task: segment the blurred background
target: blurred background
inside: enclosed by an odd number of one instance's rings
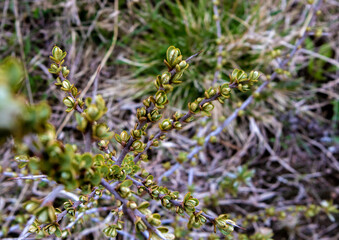
[[[69,80],[80,89],[87,89],[85,96],[92,96],[94,89],[90,80],[105,57],[109,57],[99,73],[97,93],[104,97],[108,106],[106,117],[109,127],[116,132],[133,128],[136,121],[136,108],[141,106],[144,98],[156,92],[153,82],[158,74],[167,70],[163,62],[168,47],[173,45],[181,49],[183,56],[187,57],[201,50],[201,54],[193,60],[183,77],[183,84],[175,88],[169,97],[170,103],[164,117],[172,115],[176,111],[187,112],[187,103],[204,94],[205,89],[229,81],[229,75],[235,67],[247,71],[256,70],[262,73],[260,83],[269,80],[271,74],[277,70],[279,74],[248,108],[191,160],[178,164],[184,155],[197,145],[203,142],[205,136],[221,124],[253,91],[243,93],[236,91],[224,105],[216,104],[211,118],[202,118],[169,135],[159,148],[149,151],[150,162],[142,164],[158,179],[167,170],[176,170],[161,180],[164,185],[183,194],[190,190],[203,206],[216,214],[227,213],[247,230],[237,230],[233,239],[338,239],[339,167],[338,159],[339,153],[339,34],[339,2],[334,0],[321,1],[314,26],[307,30],[312,9],[319,1],[315,0],[312,6],[307,0],[219,0],[217,6],[210,0],[129,0],[125,1],[91,0],[0,0],[0,58],[2,69],[0,73],[19,75],[22,82],[15,90],[26,95],[26,104],[47,101],[52,108],[52,116],[50,120],[58,130],[58,139],[83,147],[82,137],[75,128],[76,124],[74,117],[67,119],[62,100],[64,96],[54,85],[55,78],[47,71],[50,64],[49,56],[54,44],[67,51],[66,65],[70,68]],[[25,225],[29,216],[15,204],[17,198],[24,202],[33,196],[41,198],[49,192],[51,185],[36,180],[33,187],[22,192],[26,182],[9,180],[10,172],[21,173],[10,151],[12,143],[9,139],[0,149],[2,172],[0,194],[0,224],[2,228],[2,237],[15,237]],[[0,96],[1,126],[2,134],[13,128],[8,122],[15,121],[15,113],[19,109],[15,98],[6,98],[3,90]],[[187,239],[186,220],[176,218],[159,207],[155,207],[173,228],[178,239]],[[83,235],[84,230],[96,224],[88,219],[75,228],[73,237],[80,239],[102,239],[104,235],[98,230]],[[310,32],[296,55],[284,70],[279,69],[279,64],[287,58],[297,40],[306,30]],[[189,235],[194,239],[218,239],[211,227],[200,230],[195,230]],[[119,149],[113,140],[110,148]],[[105,215],[93,216],[102,220]],[[149,129],[150,133],[156,131],[156,127]]]

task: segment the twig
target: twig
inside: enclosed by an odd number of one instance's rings
[[[120,201],[126,206],[127,212],[131,217],[132,219],[136,219],[132,216],[135,215],[141,217],[141,218],[147,227],[147,228],[151,230],[161,238],[161,239],[166,240],[166,238],[162,236],[161,232],[159,231],[152,225],[147,221],[146,216],[139,211],[140,210],[135,209],[132,211],[131,209],[127,208],[127,200],[121,197],[117,191],[104,179],[101,180],[101,185],[105,187],[110,193],[114,195],[116,199]]]
[[[134,141],[135,140],[133,136],[131,136],[126,144],[123,149],[118,158],[116,163],[120,166],[121,165],[123,160],[128,153],[130,152],[130,148]],[[186,59],[186,63],[187,62],[191,61],[194,57],[198,56],[202,51],[199,51]],[[175,68],[170,71],[171,75],[171,76],[169,81],[170,85],[173,78],[176,73],[176,69]],[[142,123],[138,121],[138,123],[137,130],[141,129],[146,123],[146,121],[142,122]],[[151,104],[150,106],[146,108],[148,114],[149,113],[154,109],[154,104]]]
[[[49,203],[54,201],[54,200],[57,196],[64,188],[64,186],[62,185],[61,185],[57,186],[57,187],[53,189],[53,191],[49,193],[43,201],[42,204],[42,206],[44,206]]]
[[[18,239],[18,240],[22,240],[27,239],[27,237],[29,233],[28,230],[29,232],[29,227],[32,225],[35,220],[36,217],[33,215],[27,223],[24,229],[21,233]]]

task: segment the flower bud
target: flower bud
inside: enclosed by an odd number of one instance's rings
[[[159,108],[164,108],[164,105],[168,103],[167,95],[166,95],[165,91],[160,90],[160,91],[157,92],[155,96],[156,106]]]
[[[181,122],[177,121],[178,122],[174,122],[173,127],[174,125],[174,128],[178,130],[182,128],[182,126]]]
[[[164,120],[160,123],[159,124],[159,128],[163,131],[167,131],[171,129],[172,129],[172,123],[170,119],[166,119]]]
[[[181,53],[179,49],[174,47],[175,46],[170,46],[167,50],[166,57],[167,61],[165,63],[169,64],[168,65],[171,69],[175,67],[175,65],[179,63],[182,59]]]
[[[193,102],[188,104],[188,109],[189,107],[190,112],[194,113],[198,113],[200,111],[199,107],[199,103],[196,101]]]
[[[206,112],[209,112],[213,110],[214,109],[214,105],[212,103],[208,102],[202,105],[202,110]]]
[[[182,61],[178,64],[181,69],[184,69],[187,65],[186,61],[184,60]]]
[[[141,141],[137,140],[133,142],[131,148],[132,151],[142,152],[143,150],[143,145],[144,145]]]
[[[63,52],[58,46],[54,46],[52,50],[52,54],[53,58],[52,60],[56,61],[58,64],[64,57],[65,59],[66,53],[67,52]]]
[[[57,64],[54,63],[53,62],[48,70],[50,73],[55,74],[59,74],[60,70],[60,69]]]
[[[151,103],[151,99],[153,98],[149,97],[145,99],[144,98],[143,103],[145,107],[149,107]]]
[[[169,82],[171,75],[169,72],[166,72],[162,74],[161,77],[161,83],[163,84],[167,84]]]
[[[209,89],[204,92],[206,93],[204,93],[206,98],[210,98],[217,94],[217,93],[216,89],[211,87],[210,89],[209,87]]]
[[[260,73],[257,71],[251,71],[248,78],[250,81],[255,81],[260,77]]]
[[[61,70],[63,77],[66,78],[69,74],[70,71],[68,70],[66,66],[63,66]]]
[[[63,103],[64,103],[66,107],[70,108],[74,108],[75,102],[73,98],[69,96],[68,96],[64,98]]]
[[[129,201],[127,204],[127,208],[128,207],[132,209],[136,209],[137,208],[137,204],[133,201]]]
[[[70,91],[72,86],[68,80],[67,79],[62,82],[61,90],[66,91]]]
[[[127,143],[127,141],[128,141],[130,137],[126,131],[122,131],[120,135],[121,139],[123,142]]]

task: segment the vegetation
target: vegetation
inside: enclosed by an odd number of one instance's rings
[[[259,1],[205,1],[99,1],[89,4],[87,0],[65,1],[22,2],[5,0],[1,2],[0,51],[0,141],[1,147],[0,187],[1,238],[130,239],[336,239],[339,213],[336,186],[338,175],[338,123],[339,115],[337,41],[335,1],[275,1],[271,3]]]

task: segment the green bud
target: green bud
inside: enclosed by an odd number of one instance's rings
[[[161,218],[159,214],[153,214],[147,217],[147,221],[152,225],[157,226],[161,225],[161,221],[160,218]]]
[[[127,206],[128,207],[132,209],[136,209],[138,207],[136,203],[133,201],[128,201]]]
[[[64,103],[66,107],[73,109],[75,106],[75,102],[73,98],[69,96],[68,96],[64,98],[63,103]]]
[[[145,107],[141,107],[143,108],[138,108],[137,111],[137,117],[139,121],[145,121],[147,120],[146,116],[147,112]]]
[[[86,115],[86,117],[90,122],[97,121],[102,115],[99,109],[98,109],[96,105],[92,104],[90,104],[85,111]]]
[[[203,111],[208,112],[212,111],[214,109],[214,105],[210,102],[206,102],[208,103],[204,103],[201,108],[202,108]]]
[[[127,141],[128,141],[130,137],[126,131],[122,131],[120,135],[121,141],[127,143]]]
[[[181,72],[177,72],[172,79],[172,83],[174,84],[178,84],[183,83],[181,82],[183,81],[179,80],[182,76],[184,71],[179,71]]]
[[[61,70],[63,77],[66,78],[69,74],[70,71],[68,70],[66,66],[63,66]]]
[[[182,128],[182,126],[181,122],[177,122],[179,121],[173,123],[174,128],[178,130]]]
[[[116,238],[115,237],[117,236],[117,232],[116,227],[115,225],[111,225],[109,226],[104,229],[103,228],[103,233],[108,237]]]
[[[159,128],[163,131],[167,131],[171,129],[172,129],[172,120],[170,119],[166,119],[164,120],[160,123],[159,124]]]
[[[83,202],[81,203],[86,203],[88,200],[88,196],[82,195],[79,197],[79,201]]]
[[[133,142],[131,147],[131,151],[142,152],[144,147],[144,144],[139,140],[137,140]]]
[[[168,69],[172,69],[176,66],[175,65],[182,61],[182,56],[180,51],[179,49],[174,47],[175,46],[170,46],[167,50],[165,64],[170,68]]]
[[[93,132],[93,137],[98,140],[109,140],[114,137],[114,132],[110,132],[109,130],[110,130],[106,124],[102,123],[103,124],[94,124],[92,128]]]
[[[52,56],[49,57],[58,64],[66,57],[67,53],[62,51],[58,46],[54,46],[52,50]]]
[[[248,78],[250,82],[257,82],[258,78],[260,77],[260,73],[257,71],[251,71]]]
[[[184,114],[176,112],[175,111],[175,115],[174,113],[172,117],[175,121],[178,121],[183,115],[184,117]]]
[[[62,68],[58,67],[58,65],[54,63],[53,62],[48,70],[50,73],[55,74],[59,74],[59,73],[61,69]]]
[[[53,222],[56,220],[55,210],[53,206],[49,205],[51,206],[45,206],[40,208],[35,211],[35,215],[38,221],[42,223],[46,223]]]
[[[188,107],[190,111],[190,112],[194,113],[198,113],[200,111],[199,104],[197,101],[195,101],[191,103],[188,103]]]
[[[148,119],[152,122],[155,122],[161,119],[162,115],[159,113],[157,109],[154,109],[151,113],[147,114]]]
[[[57,86],[61,86],[62,84],[61,80],[58,76],[56,79],[56,81],[55,85]]]
[[[67,79],[62,82],[61,90],[66,91],[70,91],[72,86],[68,80]]]
[[[238,69],[234,69],[230,77],[231,81],[231,83],[235,82],[240,83],[238,82],[246,81],[247,79],[247,74],[242,70]]]
[[[142,135],[142,131],[140,130],[131,130],[131,136],[132,134],[133,138],[138,139],[140,139]]]
[[[162,84],[166,84],[169,83],[170,77],[171,79],[171,74],[168,72],[166,72],[162,74],[161,77],[161,82]]]
[[[76,98],[78,94],[78,91],[76,87],[72,86],[71,91],[72,94],[74,98]],[[79,104],[80,106],[82,105],[80,104]]]
[[[184,59],[183,61],[182,61],[178,64],[181,69],[187,68],[185,67],[188,65]]]
[[[168,103],[167,95],[166,95],[165,91],[160,90],[160,91],[157,92],[155,96],[156,107],[161,108],[159,109],[164,108],[164,105]]]
[[[151,102],[152,98],[153,97],[149,97],[145,99],[144,98],[143,103],[145,107],[149,107],[152,101]]]
[[[216,95],[217,93],[216,89],[211,87],[209,89],[204,92],[206,98],[210,98]]]
[[[147,230],[147,226],[145,224],[141,219],[140,217],[137,217],[138,220],[135,222],[136,230],[140,232],[143,232]]]
[[[44,230],[48,235],[52,235],[56,232],[57,228],[54,224],[51,224],[47,225],[45,228],[44,226]]]

